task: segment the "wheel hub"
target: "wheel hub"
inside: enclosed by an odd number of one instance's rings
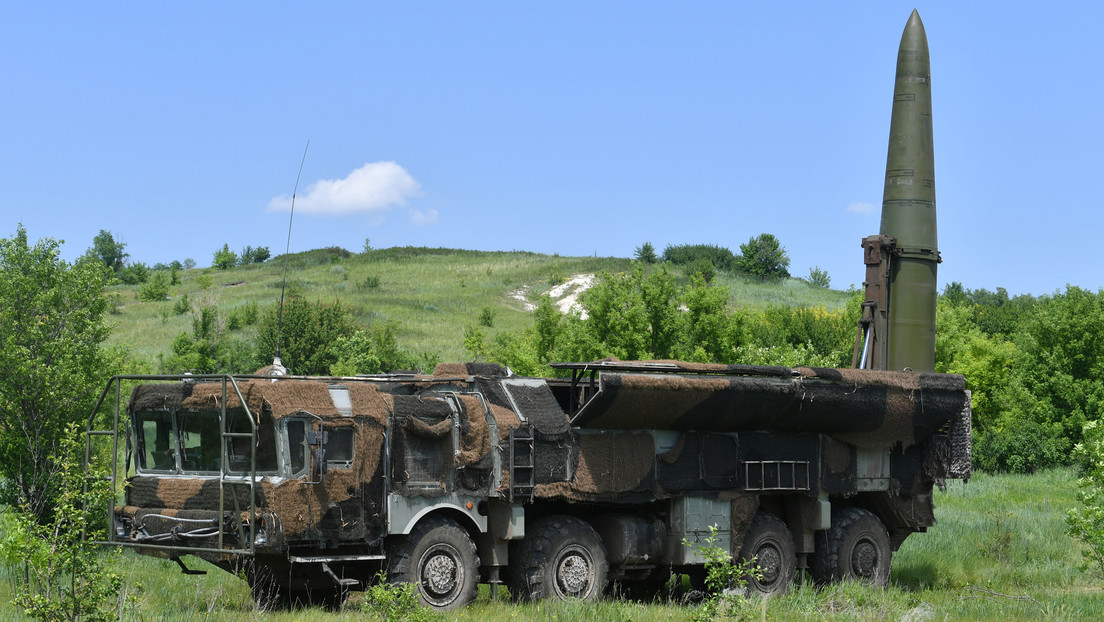
[[[765,546],[756,551],[757,564],[761,572],[761,578],[760,583],[766,585],[772,584],[778,579],[781,572],[782,561],[780,553],[778,549],[772,546]]]
[[[445,553],[438,553],[427,560],[423,568],[422,581],[427,590],[434,594],[446,594],[452,591],[458,583],[458,565],[455,559]]]
[[[853,551],[851,560],[853,574],[858,577],[867,578],[873,578],[875,574],[875,569],[878,560],[876,547],[869,541],[864,541],[857,544]]]
[[[589,585],[590,579],[590,566],[587,559],[581,554],[574,552],[562,557],[557,569],[558,582],[566,596],[573,596],[585,592]]]

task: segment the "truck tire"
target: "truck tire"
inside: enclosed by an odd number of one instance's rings
[[[586,522],[573,516],[558,515],[544,518],[536,522],[518,548],[521,557],[511,562],[519,564],[516,571],[509,574],[513,582],[512,591],[519,599],[532,601],[548,598],[563,600],[575,599],[596,600],[604,591],[609,571],[606,549],[598,533]]]
[[[758,579],[750,575],[745,577],[749,594],[777,595],[784,594],[793,581],[797,567],[796,546],[792,535],[786,524],[775,515],[765,512],[760,512],[755,515],[744,538],[744,542],[739,556],[742,561],[748,561],[754,557],[762,575]]]
[[[825,532],[818,532],[816,539],[816,549],[810,560],[809,568],[814,580],[821,585],[833,582],[851,579],[863,581],[881,587],[888,585],[892,554],[888,532],[883,524],[873,513],[861,508],[845,507],[833,512],[832,527]]]
[[[475,598],[479,573],[479,560],[476,548],[468,533],[454,521],[448,518],[434,517],[419,523],[408,536],[400,536],[391,551],[389,573],[390,581],[398,583],[412,583],[416,585],[419,600],[423,605],[440,610],[452,610],[464,607]]]

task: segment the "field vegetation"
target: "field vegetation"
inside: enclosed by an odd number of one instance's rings
[[[1081,544],[1066,535],[1065,511],[1075,503],[1076,477],[1068,468],[1027,475],[978,475],[968,483],[952,482],[947,491],[935,493],[937,524],[926,533],[911,536],[895,556],[890,588],[879,590],[856,584],[841,584],[819,589],[805,581],[794,585],[788,594],[768,601],[751,601],[741,611],[750,619],[787,620],[1077,620],[1104,619],[1104,588],[1097,577],[1079,571]],[[384,619],[364,612],[364,596],[355,593],[339,613],[311,608],[282,613],[255,613],[248,588],[243,580],[213,568],[205,576],[182,576],[174,563],[126,553],[111,563],[124,582],[120,592],[129,598],[120,610],[124,620],[180,621],[253,619],[275,622]],[[471,606],[453,614],[432,619],[511,622],[523,620],[570,621],[670,621],[690,619],[693,607],[667,602],[638,603],[609,597],[598,603],[565,603],[513,604],[502,590],[497,601],[483,585],[478,598]],[[7,569],[7,580],[0,581],[0,600],[11,603],[13,569]],[[0,619],[23,620],[14,605],[0,607]],[[189,559],[189,567],[202,569],[203,563]]]

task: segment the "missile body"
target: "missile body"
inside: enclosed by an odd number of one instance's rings
[[[889,276],[888,297],[887,360],[884,368],[891,370],[909,369],[919,372],[934,371],[935,318],[937,294],[936,274],[940,256],[937,247],[935,186],[929,54],[925,30],[918,14],[914,9],[903,32],[898,55],[880,229],[880,234],[896,239],[896,249]]]

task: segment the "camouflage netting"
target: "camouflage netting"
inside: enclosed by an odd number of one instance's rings
[[[547,483],[538,485],[533,495],[539,498],[556,497],[581,500],[621,498],[637,493],[654,493],[656,488],[655,469],[655,450],[653,437],[647,432],[624,431],[594,434],[581,434],[578,439],[578,458],[571,481]]]
[[[753,376],[699,376],[605,373],[600,376],[600,392],[576,416],[583,427],[606,429],[672,429],[733,432],[747,430],[761,430],[792,433],[828,433],[859,446],[913,445],[927,438],[960,411],[965,398],[963,376],[943,374],[809,368],[798,368],[796,378]]]
[[[348,388],[353,414],[357,416],[369,417],[381,426],[386,426],[390,415],[394,409],[394,399],[392,395],[380,392],[376,386],[364,383],[350,383]]]
[[[193,411],[216,410],[222,408],[223,390],[223,382],[196,382],[192,387],[190,393],[184,396],[180,405],[180,409]],[[249,381],[236,383],[251,412],[259,413],[262,407],[262,398],[256,382]],[[226,383],[226,409],[242,409],[242,402],[231,383]],[[184,384],[186,394],[188,384]]]
[[[288,416],[305,411],[321,417],[337,417],[339,413],[333,402],[327,383],[316,381],[281,380],[276,382],[262,381],[258,383],[263,385],[262,393],[264,401],[270,406],[273,416],[279,418]]]

